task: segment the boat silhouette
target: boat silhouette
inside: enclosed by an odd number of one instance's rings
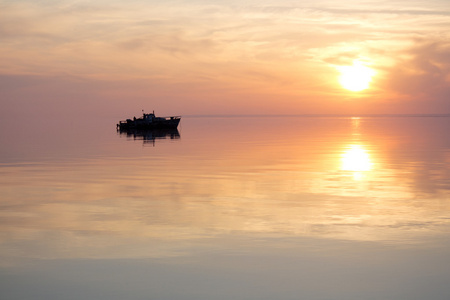
[[[153,129],[174,128],[176,129],[180,121],[181,116],[156,117],[154,111],[151,113],[147,114],[143,112],[143,116],[139,118],[134,117],[133,119],[127,119],[124,121],[120,121],[116,125],[117,129],[121,130],[134,129]]]

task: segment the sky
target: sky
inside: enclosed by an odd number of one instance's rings
[[[321,0],[290,1],[286,0],[240,1],[171,0],[167,1],[141,0],[41,0],[0,0],[0,115],[2,119],[111,116],[119,118],[154,110],[160,115],[247,114],[415,114],[450,113],[450,3],[446,0],[385,1]],[[364,87],[357,91],[349,89],[342,80],[344,74],[350,81],[363,80]],[[357,70],[353,66],[359,66],[367,72],[351,74],[342,70]]]

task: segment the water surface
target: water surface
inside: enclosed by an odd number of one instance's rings
[[[117,133],[112,122],[91,126],[64,124],[15,133],[3,130],[0,166],[0,289],[4,299],[340,299],[450,299],[450,255],[450,138],[446,131],[450,126],[450,118],[417,116],[361,117],[302,116],[298,117],[184,117],[177,132]]]

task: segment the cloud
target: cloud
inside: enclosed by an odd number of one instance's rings
[[[450,42],[441,40],[432,41],[418,40],[412,47],[403,53],[402,58],[398,59],[396,65],[390,68],[385,83],[385,88],[404,96],[408,99],[416,102],[426,111],[428,106],[433,106],[437,113],[444,107],[447,111],[450,107]]]

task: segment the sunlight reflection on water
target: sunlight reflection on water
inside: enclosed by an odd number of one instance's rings
[[[348,148],[343,152],[342,157],[342,170],[349,171],[353,171],[353,176],[355,180],[361,180],[363,176],[363,172],[371,171],[372,167],[372,163],[369,155],[367,151],[360,145],[351,145],[345,148]]]

